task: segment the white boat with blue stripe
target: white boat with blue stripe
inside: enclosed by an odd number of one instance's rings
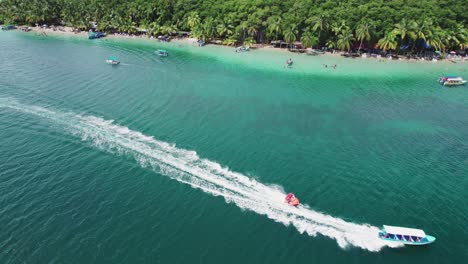
[[[434,236],[426,235],[424,231],[420,229],[407,228],[401,227],[383,225],[384,229],[379,232],[379,238],[383,240],[396,242],[408,245],[423,245],[433,243],[436,239]]]

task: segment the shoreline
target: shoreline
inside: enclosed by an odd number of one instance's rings
[[[462,57],[461,60],[456,62],[449,58],[445,58],[441,60],[434,61],[421,59],[406,58],[392,59],[388,59],[385,57],[372,57],[368,56],[366,57],[348,58],[341,56],[347,52],[326,52],[323,54],[313,56],[305,53],[291,52],[286,48],[275,48],[274,46],[267,44],[255,44],[255,47],[251,47],[251,50],[256,51],[269,51],[279,54],[281,53],[285,55],[296,56],[304,55],[304,57],[308,57],[343,58],[351,60],[362,59],[367,60],[369,59],[377,62],[400,61],[404,61],[413,63],[417,62],[435,64],[439,63],[462,64],[467,61],[467,57]],[[87,38],[88,31],[73,32],[72,27],[60,27],[64,30],[54,30],[50,28],[33,27],[29,27],[33,33],[46,36],[49,34],[55,35],[76,36],[82,36]],[[159,43],[163,43],[156,37],[144,35],[137,35],[122,33],[115,33],[111,34],[106,34],[105,38],[113,39],[142,40],[154,41]],[[186,38],[175,37],[169,42],[186,45],[192,45],[196,43],[197,38],[184,37]],[[209,46],[217,46],[233,50],[237,47],[232,46],[228,46],[220,44],[208,43]]]

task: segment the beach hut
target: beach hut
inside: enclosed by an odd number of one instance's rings
[[[191,33],[192,32],[186,31],[178,31],[176,32],[177,36],[185,38],[185,37],[189,37]]]
[[[289,51],[293,52],[297,52],[301,53],[305,51],[302,47],[302,43],[298,41],[291,43],[291,48],[289,48]]]
[[[277,48],[280,47],[281,41],[282,40],[273,40],[275,41],[271,41],[270,43],[273,47]]]
[[[138,35],[139,34],[146,34],[147,33],[147,29],[145,28],[136,27],[135,29]]]

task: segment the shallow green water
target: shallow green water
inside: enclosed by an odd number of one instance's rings
[[[0,263],[396,263],[460,263],[468,257],[467,223],[468,215],[468,87],[444,89],[435,81],[441,73],[451,73],[468,77],[467,64],[391,62],[296,55],[266,51],[237,54],[230,49],[128,40],[88,40],[75,37],[43,37],[15,32],[0,32],[0,222]],[[384,224],[421,228],[438,239],[431,246],[391,248],[375,237],[378,228]],[[282,204],[283,193],[293,191],[305,206],[297,209]],[[123,61],[118,67],[107,66],[103,61],[112,54]],[[163,47],[171,53],[166,59],[155,56],[154,50]],[[290,56],[296,61],[293,69],[285,69],[282,64]],[[322,66],[338,64],[336,71]]]

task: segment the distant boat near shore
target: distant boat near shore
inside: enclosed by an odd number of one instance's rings
[[[156,54],[161,57],[167,57],[169,54],[166,50],[160,49],[154,52],[156,53]]]
[[[109,57],[106,61],[107,64],[112,65],[116,65],[120,64],[120,61],[115,57]]]
[[[0,28],[3,30],[12,30],[16,29],[16,26],[12,25],[5,25]]]
[[[106,35],[105,33],[97,31],[92,31],[90,30],[88,34],[88,38],[91,39],[95,39],[105,37]]]

